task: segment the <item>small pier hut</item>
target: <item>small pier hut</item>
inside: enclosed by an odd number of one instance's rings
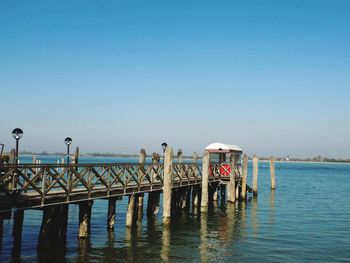
[[[227,189],[227,200],[230,202],[235,202],[236,199],[238,199],[242,190],[242,175],[241,162],[243,150],[239,146],[231,144],[217,143],[213,143],[206,146],[205,150],[209,152],[209,176],[215,176],[219,175],[220,181],[218,188],[220,188],[221,199],[224,200],[226,199],[226,187]],[[217,189],[213,189],[213,198],[216,199],[217,193]],[[244,192],[246,187],[243,187]]]

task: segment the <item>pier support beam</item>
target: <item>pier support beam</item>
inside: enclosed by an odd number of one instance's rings
[[[161,191],[153,191],[148,193],[147,208],[147,217],[150,218],[154,217],[158,212],[159,211],[160,197]],[[160,159],[159,154],[154,152],[152,155],[152,163],[154,164],[158,164]],[[155,172],[156,173],[152,174],[153,179],[157,177],[157,173]]]
[[[137,204],[138,202],[137,213],[137,219],[138,223],[141,223],[143,218],[143,211],[144,199],[144,195],[143,193],[138,195],[138,200]]]
[[[253,157],[253,186],[252,184],[253,195],[256,196],[258,192],[258,158],[255,154]]]
[[[127,210],[126,223],[126,227],[132,227],[134,222],[136,221],[134,220],[135,214],[135,210],[137,203],[138,195],[136,194],[131,194],[129,197],[128,205]]]
[[[248,157],[245,153],[243,157],[243,161],[242,178],[242,183],[241,196],[242,200],[245,200],[246,198],[246,188],[247,182],[248,166]]]
[[[78,238],[86,238],[89,236],[90,232],[91,214],[92,206],[93,202],[91,201],[85,201],[80,203],[79,204],[79,229]]]
[[[273,157],[271,156],[269,161],[270,167],[270,172],[271,184],[271,188],[273,191],[276,187],[275,178],[275,161]]]
[[[154,217],[154,215],[158,213],[159,209],[160,197],[160,191],[154,191],[148,193],[147,210],[147,217],[150,218]]]
[[[221,206],[225,205],[226,201],[226,184],[221,184],[220,187],[220,204]]]
[[[1,252],[3,241],[3,218],[0,218],[0,252]]]
[[[12,231],[13,239],[13,246],[12,255],[16,257],[20,254],[21,248],[22,233],[24,217],[24,210],[18,210],[14,213],[13,232]]]
[[[201,205],[201,212],[205,213],[206,212],[208,211],[208,187],[209,169],[209,152],[207,151],[205,151],[203,156],[202,173],[202,186]]]
[[[138,195],[138,201],[137,199],[138,205],[136,208],[137,210],[137,220],[140,224],[142,222],[143,214],[144,195],[143,193]],[[146,153],[145,149],[141,149],[140,151],[139,164],[139,168],[138,177],[141,178],[144,176],[144,167],[146,159]]]
[[[164,177],[163,198],[163,223],[167,224],[170,223],[171,211],[172,191],[172,158],[173,152],[172,147],[168,146],[165,150],[164,157]]]
[[[60,226],[59,227],[59,239],[62,244],[62,245],[66,243],[67,233],[68,218],[69,206],[68,204],[63,204],[59,206],[61,211],[59,221]]]
[[[107,222],[107,228],[109,231],[113,231],[114,229],[115,221],[116,203],[117,198],[116,197],[112,197],[108,199],[108,205]]]

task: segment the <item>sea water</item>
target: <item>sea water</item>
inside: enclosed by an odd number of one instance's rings
[[[41,222],[42,210],[26,210],[23,228],[20,262],[48,261],[53,262],[350,262],[350,165],[330,163],[302,163],[276,162],[276,191],[270,191],[269,166],[267,162],[259,162],[258,198],[249,197],[247,202],[242,203],[211,206],[207,214],[201,214],[195,208],[173,219],[169,227],[163,227],[161,208],[155,220],[148,220],[146,215],[138,226],[131,229],[125,228],[127,198],[117,201],[116,223],[114,232],[108,232],[106,228],[107,200],[95,200],[92,211],[91,230],[90,238],[86,240],[77,239],[79,210],[77,205],[70,205],[66,248],[47,253],[37,254],[36,245]],[[11,262],[12,236],[12,220],[4,220],[3,242],[0,253],[0,262]],[[80,162],[137,162],[137,158],[107,158],[81,157]],[[43,163],[55,163],[59,157],[55,156],[38,157]],[[249,163],[248,185],[252,183],[251,163]],[[30,162],[32,157],[22,158],[21,163]],[[148,199],[145,195],[145,205]]]

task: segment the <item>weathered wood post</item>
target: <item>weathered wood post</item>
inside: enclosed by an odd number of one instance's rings
[[[201,212],[206,213],[208,210],[208,188],[209,170],[209,163],[210,159],[209,153],[208,151],[204,151],[202,169],[202,187],[201,206]]]
[[[172,161],[173,151],[171,146],[167,146],[165,150],[164,157],[164,179],[163,194],[163,223],[167,224],[170,223],[171,212],[172,182]]]
[[[258,192],[258,158],[255,154],[253,157],[253,184],[252,188],[253,192],[253,195],[256,196]]]
[[[230,173],[230,180],[227,185],[228,197],[228,202],[234,203],[236,200],[236,184],[235,167],[236,163],[235,154],[233,153],[231,153],[230,158],[230,164],[231,168]]]
[[[109,231],[113,231],[114,229],[115,221],[116,203],[117,198],[115,197],[110,197],[108,200],[108,204],[107,221],[107,228]]]
[[[79,229],[78,238],[86,238],[89,236],[90,232],[91,214],[92,206],[93,202],[91,201],[85,201],[79,203]]]
[[[271,189],[275,189],[276,188],[275,179],[275,161],[273,157],[271,156],[269,161],[270,165],[270,171],[271,185]]]
[[[247,182],[248,166],[248,157],[245,153],[243,157],[243,161],[242,178],[242,182],[241,197],[244,201],[246,197],[246,188]]]
[[[75,153],[72,159],[72,164],[78,164],[79,162],[79,158],[80,152],[79,147],[76,147]]]

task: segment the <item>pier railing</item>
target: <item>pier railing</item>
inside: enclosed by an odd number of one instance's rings
[[[0,192],[4,195],[11,196],[12,204],[16,204],[17,207],[28,207],[43,206],[52,204],[76,202],[91,199],[125,195],[133,193],[139,193],[157,191],[162,190],[164,177],[163,164],[146,164],[112,163],[98,163],[96,164],[33,164],[5,165],[1,167],[0,186]],[[172,187],[177,187],[200,184],[202,173],[199,165],[192,163],[174,163],[172,166]],[[219,177],[214,170],[209,181],[219,181]],[[216,170],[217,166],[211,169]]]

